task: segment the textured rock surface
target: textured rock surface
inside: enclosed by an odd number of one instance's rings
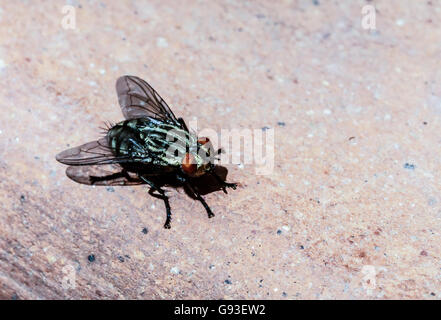
[[[76,9],[76,30],[66,30],[61,27],[63,1],[0,1],[0,297],[8,299],[51,298],[210,298],[318,299],[325,298],[440,298],[441,140],[440,8],[438,1],[373,1],[377,8],[377,31],[365,31],[361,26],[363,1],[298,1],[201,2],[133,1],[69,1]],[[217,216],[209,221],[201,205],[179,192],[171,191],[174,216],[171,230],[163,230],[164,212],[162,201],[149,197],[144,186],[121,188],[92,187],[75,184],[64,175],[65,167],[54,160],[57,151],[97,138],[103,122],[122,120],[114,89],[115,79],[122,74],[135,74],[149,81],[173,108],[176,114],[190,120],[197,116],[201,128],[274,128],[277,147],[274,173],[266,176],[255,175],[254,166],[229,166],[229,180],[242,182],[242,187],[226,196],[220,191],[205,196]]]

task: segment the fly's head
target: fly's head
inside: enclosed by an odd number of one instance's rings
[[[197,139],[197,145],[192,147],[184,156],[182,160],[181,166],[181,170],[187,175],[191,177],[197,177],[201,176],[212,169],[214,161],[214,152],[212,144],[210,140],[206,137],[202,137]]]

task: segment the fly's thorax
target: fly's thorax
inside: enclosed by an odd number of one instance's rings
[[[162,135],[161,139],[164,153],[161,156],[164,162],[168,163],[170,165],[179,167],[182,163],[185,156],[193,147],[191,146],[195,145],[197,138],[192,134],[182,129],[173,123],[164,122],[160,125],[154,128],[149,130],[148,139],[154,137],[158,135]]]

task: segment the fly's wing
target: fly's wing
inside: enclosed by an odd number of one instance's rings
[[[108,165],[78,166],[69,166],[66,171],[67,176],[74,181],[79,183],[89,185],[113,186],[139,185],[144,183],[135,173],[127,172],[118,164],[112,164]]]
[[[115,163],[121,163],[128,162],[129,158],[126,156],[122,156],[118,157],[113,154],[112,148],[108,145],[107,138],[102,138],[98,140],[90,142],[74,148],[68,149],[56,155],[56,160],[64,164],[76,166],[89,165],[99,165]]]
[[[164,100],[160,96],[147,82],[135,76],[126,76],[119,77],[116,83],[116,89],[119,101],[123,114],[126,119],[131,119],[149,117],[161,120],[167,120],[171,121],[178,126],[182,128],[182,124],[178,120]]]

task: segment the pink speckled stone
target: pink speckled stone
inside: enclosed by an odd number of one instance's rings
[[[438,1],[375,0],[377,29],[369,32],[361,27],[363,1],[244,1],[237,2],[117,1],[71,1],[76,13],[76,29],[67,31],[61,26],[63,1],[1,1],[0,11],[0,298],[31,299],[109,298],[128,299],[348,299],[441,298],[441,195],[441,71],[441,8]],[[275,128],[275,171],[269,175],[256,175],[254,166],[230,165],[228,179],[243,184],[237,191],[211,193],[205,197],[217,216],[208,220],[202,206],[181,192],[170,191],[174,217],[171,230],[163,229],[165,214],[162,201],[148,196],[146,186],[105,188],[77,185],[65,176],[65,167],[55,160],[56,152],[98,138],[102,122],[122,120],[114,88],[115,80],[122,74],[135,74],[149,81],[179,116],[191,121],[197,115],[200,128]],[[90,253],[96,257],[94,263],[87,260]]]

